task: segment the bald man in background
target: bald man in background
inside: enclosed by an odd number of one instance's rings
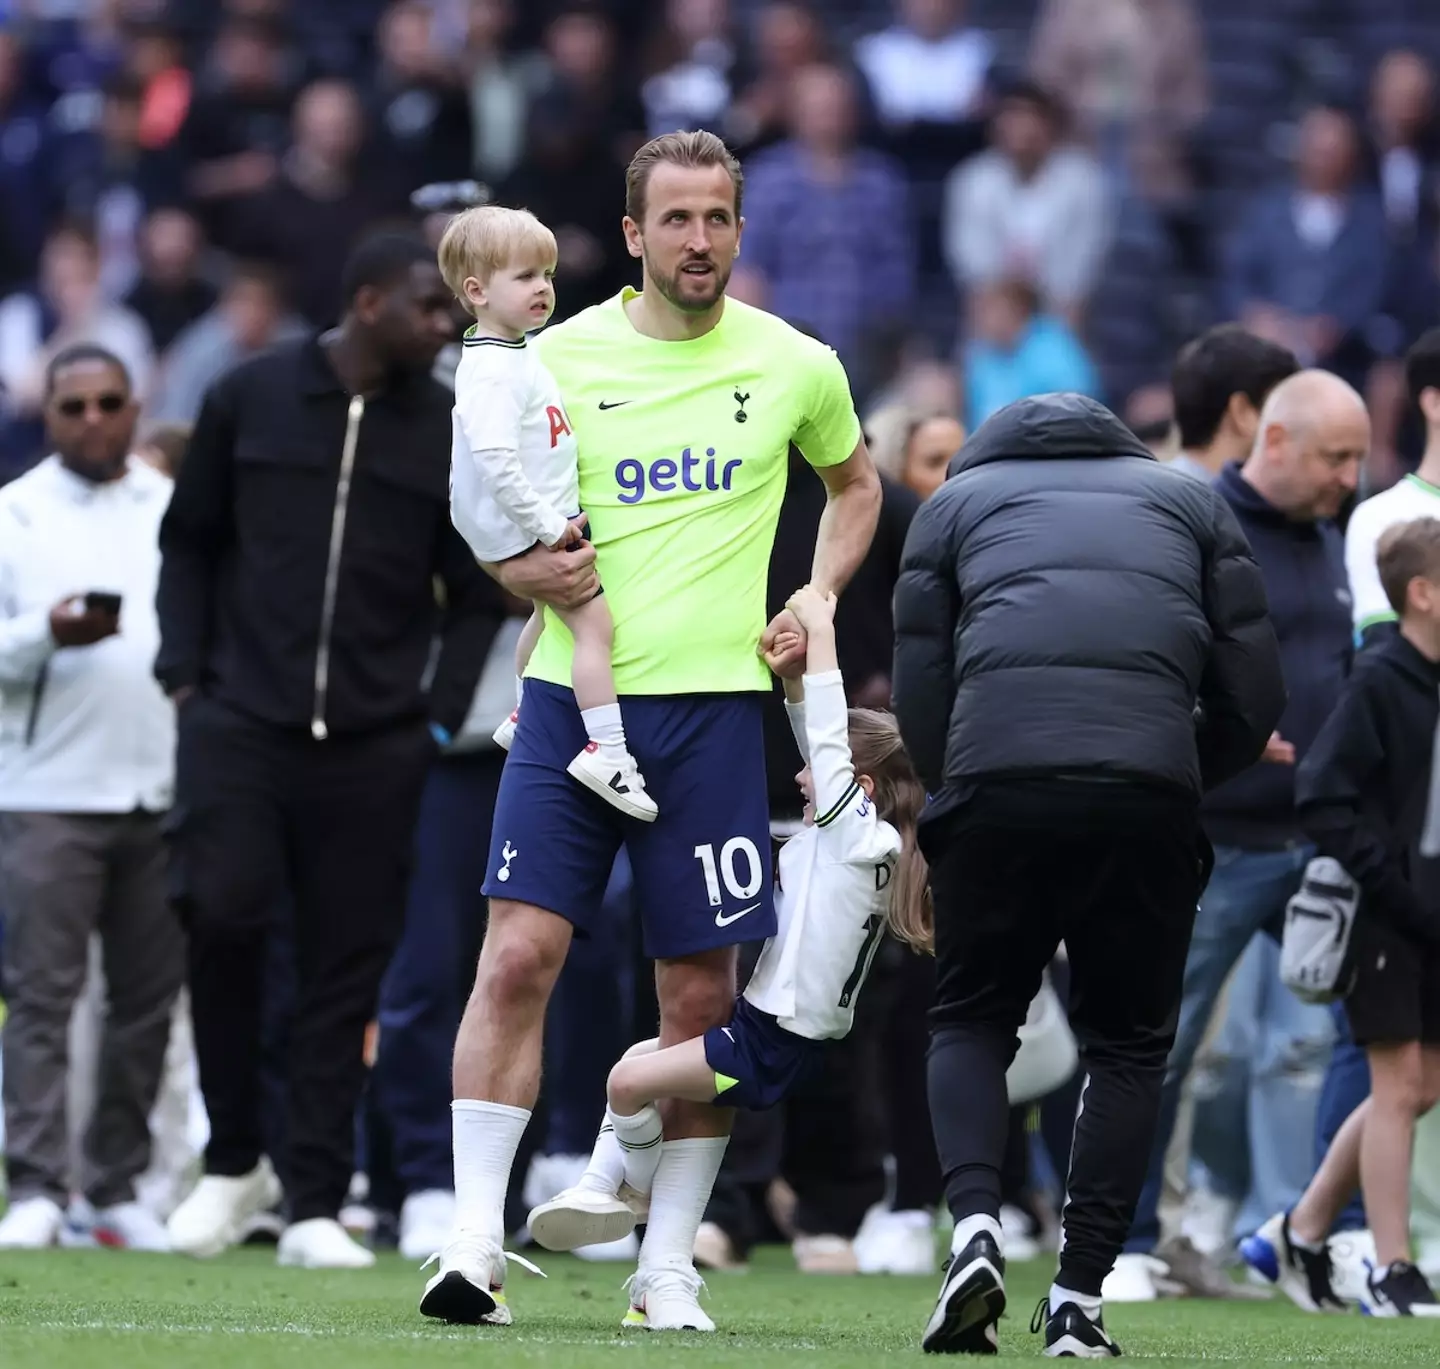
[[[1159,1294],[1221,1295],[1227,1287],[1183,1239],[1160,1244],[1158,1209],[1164,1162],[1184,1084],[1225,981],[1255,935],[1280,936],[1285,908],[1312,854],[1295,819],[1294,772],[1337,700],[1349,669],[1353,638],[1343,540],[1335,520],[1354,491],[1370,440],[1370,423],[1362,398],[1349,384],[1327,372],[1307,369],[1279,382],[1262,409],[1254,446],[1247,460],[1224,467],[1214,483],[1246,533],[1263,577],[1279,645],[1289,701],[1260,763],[1208,794],[1201,808],[1202,823],[1215,851],[1215,866],[1197,917],[1186,967],[1180,1021],[1166,1072],[1160,1118],[1146,1184],[1125,1250],[1104,1291],[1110,1301],[1144,1301]],[[1303,1188],[1311,1152],[1313,1117],[1299,1135],[1260,1135],[1270,1173],[1285,1173],[1292,1152],[1297,1184]],[[1295,1040],[1295,1055],[1304,1058],[1308,1042]]]

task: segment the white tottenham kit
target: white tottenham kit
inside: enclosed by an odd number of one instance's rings
[[[818,1040],[844,1037],[851,1030],[856,999],[884,933],[896,863],[902,845],[899,831],[878,816],[873,802],[857,782],[848,739],[848,713],[839,670],[804,677],[805,703],[786,705],[792,729],[813,776],[815,821],[782,846],[779,858],[778,931],[766,944],[743,995],[754,1007],[775,1017],[782,1028],[802,1037]]]
[[[1346,530],[1345,551],[1346,569],[1351,591],[1353,620],[1358,633],[1376,624],[1395,621],[1397,617],[1388,600],[1380,580],[1376,559],[1378,540],[1390,526],[1422,518],[1440,518],[1440,490],[1411,474],[1392,487],[1360,503],[1352,514]]]
[[[473,329],[466,336],[455,379],[456,400],[452,420],[451,514],[454,524],[480,562],[494,563],[525,552],[538,542],[550,546],[561,540],[569,519],[579,512],[577,447],[557,384],[530,342],[473,336]]]

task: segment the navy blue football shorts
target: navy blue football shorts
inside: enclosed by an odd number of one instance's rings
[[[567,774],[567,767],[588,740],[572,690],[527,678],[515,737],[504,767],[495,810],[484,894],[534,905],[564,917],[584,937],[598,921],[604,892],[621,843],[628,849],[646,957],[669,960],[772,936],[776,930],[762,719],[763,696],[758,693],[622,697],[620,703],[628,743],[660,812],[651,825],[626,818]]]
[[[742,997],[737,1000],[730,1024],[711,1029],[704,1034],[706,1061],[716,1074],[716,1095],[712,1102],[717,1106],[764,1110],[780,1102],[822,1049],[823,1043],[793,1033],[780,1026],[775,1017],[758,1009]]]

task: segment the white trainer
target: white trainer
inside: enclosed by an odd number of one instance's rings
[[[573,1251],[577,1248],[619,1241],[634,1232],[637,1217],[628,1204],[615,1195],[577,1186],[566,1189],[548,1201],[535,1206],[528,1215],[528,1230],[537,1244],[550,1251]]]
[[[165,1224],[147,1207],[135,1200],[98,1210],[94,1215],[91,1232],[95,1244],[104,1247],[154,1253],[171,1253],[171,1243]]]
[[[0,1249],[13,1250],[32,1250],[47,1249],[57,1244],[64,1222],[64,1213],[60,1206],[47,1196],[38,1196],[18,1201],[10,1206],[0,1224]]]
[[[509,1260],[543,1278],[543,1271],[526,1259],[503,1251],[499,1240],[468,1232],[452,1235],[441,1252],[431,1255],[422,1268],[438,1261],[440,1269],[428,1281],[419,1304],[421,1314],[449,1323],[469,1325],[510,1325],[513,1319],[504,1294],[504,1282]]]
[[[933,1276],[936,1270],[936,1243],[934,1214],[926,1210],[895,1212],[875,1207],[866,1216],[853,1242],[859,1273],[916,1276]]]
[[[359,1269],[375,1265],[375,1253],[356,1242],[335,1218],[313,1218],[288,1225],[280,1239],[277,1250],[277,1263],[282,1266],[312,1269]]]
[[[590,741],[567,767],[568,773],[586,787],[625,814],[640,821],[653,822],[658,814],[657,804],[646,792],[644,780],[632,755],[623,747],[602,746]]]
[[[1347,1302],[1363,1305],[1369,1292],[1370,1275],[1378,1268],[1378,1256],[1372,1231],[1365,1229],[1334,1234],[1327,1241],[1332,1270],[1331,1282],[1336,1295]]]
[[[398,1251],[406,1261],[421,1261],[444,1246],[454,1225],[456,1202],[454,1191],[442,1189],[419,1191],[406,1197],[400,1210]]]
[[[1165,1273],[1165,1264],[1154,1256],[1140,1253],[1123,1253],[1116,1258],[1114,1267],[1102,1285],[1102,1296],[1105,1303],[1136,1303],[1154,1301],[1160,1297],[1155,1278]]]
[[[667,1331],[684,1330],[702,1332],[715,1332],[715,1322],[699,1307],[699,1292],[706,1286],[694,1267],[668,1267],[641,1268],[626,1282],[630,1292],[630,1307],[622,1321],[622,1329],[643,1329],[651,1331]]]
[[[494,743],[504,751],[509,752],[513,743],[519,719],[519,711],[518,706],[495,730],[492,736]]]
[[[243,1231],[251,1219],[280,1201],[281,1187],[268,1158],[262,1157],[256,1167],[246,1175],[235,1177],[206,1175],[170,1217],[167,1226],[171,1247],[174,1252],[198,1258],[212,1258],[240,1241]]]

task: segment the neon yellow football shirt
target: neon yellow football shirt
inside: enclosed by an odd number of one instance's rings
[[[623,308],[637,293],[630,288],[539,335],[540,356],[558,382],[578,445],[580,500],[597,553],[597,567],[615,624],[614,673],[619,694],[663,695],[768,690],[769,674],[755,649],[764,626],[768,567],[786,481],[789,445],[793,442],[813,467],[836,465],[850,457],[862,435],[845,373],[834,352],[770,314],[729,299],[717,326],[701,338],[678,342],[656,341],[637,332]],[[547,611],[545,628],[527,674],[568,687],[573,640],[553,612]]]

